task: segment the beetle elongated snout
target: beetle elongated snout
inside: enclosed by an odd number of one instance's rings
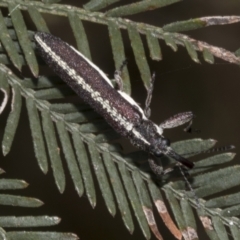
[[[160,157],[161,155],[165,155],[179,162],[190,169],[194,167],[194,163],[193,163],[187,159],[176,153],[170,146],[170,140],[164,137],[163,136],[157,144],[156,143],[157,149],[154,150],[155,154],[153,154],[157,157]]]
[[[170,147],[168,147],[166,153],[163,152],[166,156],[170,157],[179,162],[185,166],[191,169],[192,168],[194,167],[194,163],[185,158],[178,154]]]

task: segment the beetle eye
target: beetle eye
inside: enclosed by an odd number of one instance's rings
[[[162,141],[161,145],[162,143],[163,147],[165,145],[166,146],[170,146],[170,140],[167,138],[163,138]]]
[[[158,158],[163,156],[163,153],[160,151],[155,151],[154,154],[155,157],[159,157]]]

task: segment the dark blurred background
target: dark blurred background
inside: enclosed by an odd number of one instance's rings
[[[174,52],[161,41],[163,60],[159,62],[154,62],[148,58],[151,70],[156,72],[156,81],[152,104],[152,120],[158,123],[177,113],[192,110],[197,117],[194,121],[194,127],[202,130],[199,134],[188,135],[180,128],[166,131],[165,135],[174,141],[197,137],[205,139],[210,138],[218,140],[218,146],[232,144],[236,146],[236,153],[240,152],[240,110],[240,71],[239,66],[225,62],[216,58],[213,65],[205,63],[200,55],[201,64],[195,64],[188,55],[186,49],[179,46],[178,52]],[[1,215],[52,215],[62,217],[62,222],[57,226],[47,230],[55,231],[75,232],[82,240],[99,239],[144,239],[136,221],[134,234],[130,235],[122,222],[119,211],[113,219],[107,211],[100,192],[97,186],[97,205],[94,211],[85,196],[78,198],[67,170],[67,182],[65,191],[61,196],[54,183],[51,170],[45,177],[39,169],[34,155],[33,148],[25,104],[23,104],[23,111],[11,152],[4,158],[1,152],[0,158],[1,162],[0,167],[6,171],[5,178],[25,179],[30,185],[27,189],[10,193],[38,198],[45,202],[44,206],[38,209],[29,209],[0,206]],[[240,2],[236,0],[223,1],[215,0],[208,1],[198,0],[186,0],[164,8],[135,15],[127,18],[136,21],[151,24],[159,27],[171,22],[206,16],[240,15]],[[107,28],[96,24],[83,22],[87,32],[93,60],[103,71],[113,78],[114,66]],[[240,46],[240,23],[231,25],[215,26],[185,33],[191,37],[235,52]],[[125,52],[128,59],[131,81],[133,88],[132,97],[143,106],[146,96],[146,92],[142,84],[134,59],[126,31],[121,31],[125,42]],[[53,18],[48,15],[44,15],[50,29],[53,33],[72,45],[76,46],[66,18],[60,17]],[[10,109],[10,102],[0,119],[0,140],[2,138],[7,116]],[[173,239],[160,220],[158,224],[160,232],[167,234],[165,239]],[[64,3],[81,7],[87,1],[64,1]],[[240,159],[237,155],[233,164],[237,164]],[[126,4],[131,1],[120,1]],[[149,55],[147,47],[145,55]],[[33,228],[29,230],[39,230]]]

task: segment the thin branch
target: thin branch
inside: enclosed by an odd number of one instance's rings
[[[122,29],[127,29],[130,25],[134,28],[140,33],[146,35],[150,32],[154,36],[160,39],[164,39],[164,35],[168,34],[173,37],[177,44],[184,45],[184,41],[188,41],[192,43],[197,51],[203,51],[206,47],[213,55],[231,63],[240,64],[240,59],[233,53],[222,48],[216,47],[201,41],[196,40],[189,37],[185,35],[177,33],[170,33],[164,32],[162,28],[156,27],[148,24],[138,23],[132,21],[127,19],[107,17],[105,14],[98,12],[90,12],[76,7],[65,5],[56,4],[46,5],[42,3],[33,1],[34,2],[25,2],[18,0],[16,0],[15,3],[19,3],[19,8],[23,10],[27,10],[29,6],[33,6],[37,8],[39,12],[52,14],[60,16],[68,17],[69,13],[74,13],[79,14],[79,17],[83,20],[96,23],[107,25],[111,22],[114,22],[118,27]],[[8,7],[8,0],[3,0],[0,2],[0,6]]]

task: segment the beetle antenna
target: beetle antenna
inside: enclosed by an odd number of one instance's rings
[[[183,152],[182,156],[195,155],[205,153],[212,153],[224,151],[228,151],[233,149],[236,147],[233,145],[228,145],[226,146],[218,147],[207,150],[201,151],[192,152],[184,153]]]
[[[197,208],[200,208],[200,204],[199,199],[196,194],[196,193],[192,187],[188,179],[186,174],[183,169],[184,169],[182,165],[181,164],[177,164],[178,167],[180,171],[182,176],[183,176],[184,180],[187,185],[188,189],[190,190],[192,194],[194,199],[195,199],[197,206]]]

